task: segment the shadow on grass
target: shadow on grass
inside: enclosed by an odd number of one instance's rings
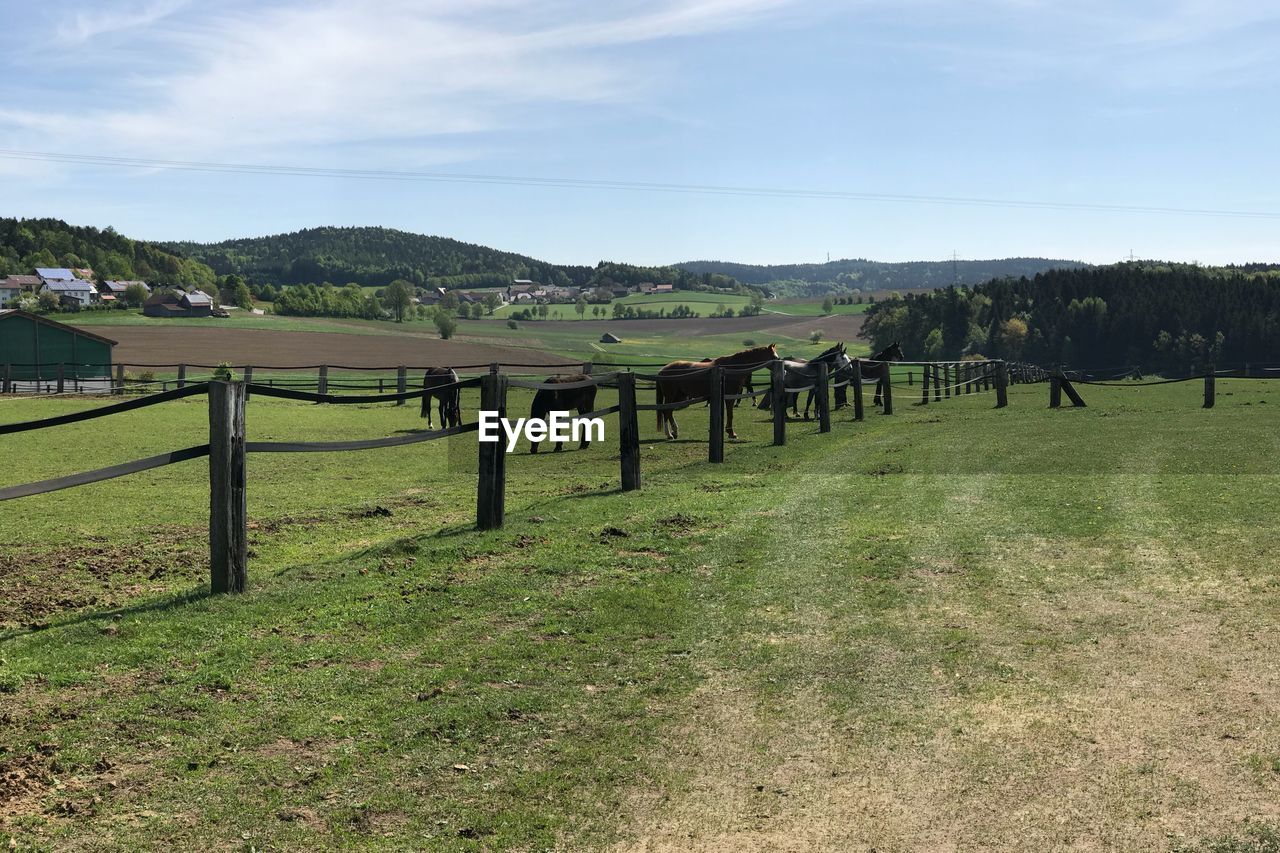
[[[0,630],[0,644],[19,638],[48,630],[71,627],[76,625],[103,619],[122,619],[126,617],[156,612],[160,613],[178,609],[210,597],[214,595],[206,586],[181,592],[163,594],[153,599],[125,606],[101,610],[88,610],[64,617],[57,617],[46,623],[38,623],[26,627]]]

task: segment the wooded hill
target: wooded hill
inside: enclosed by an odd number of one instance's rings
[[[956,284],[973,285],[995,278],[1031,276],[1055,268],[1079,268],[1087,265],[1077,261],[1037,258],[1011,258],[1007,259],[950,261],[879,262],[862,259],[843,259],[823,263],[768,265],[755,265],[716,261],[695,261],[676,264],[680,268],[697,273],[716,273],[732,277],[745,284],[765,287],[780,297],[801,297],[825,294],[829,292],[858,290],[864,292],[887,290],[934,289]]]
[[[178,255],[156,244],[127,238],[109,227],[102,230],[93,227],[73,226],[56,219],[28,219],[0,218],[0,276],[10,274],[29,274],[37,267],[91,268],[100,280],[143,280],[156,284],[209,288],[214,283],[214,273],[207,265]]]
[[[996,279],[972,288],[951,288],[876,304],[868,312],[863,332],[877,348],[899,340],[910,359],[952,359],[974,354],[1085,368],[1133,365],[1162,370],[1202,369],[1208,363],[1237,366],[1246,361],[1280,360],[1280,265],[1210,268],[1137,262],[1094,268],[1051,271],[1032,277]]]

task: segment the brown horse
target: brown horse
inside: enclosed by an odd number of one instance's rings
[[[757,347],[727,356],[698,362],[678,361],[667,364],[658,372],[656,404],[677,403],[710,396],[710,366],[717,366],[731,368],[759,367],[779,358],[775,344]],[[723,380],[725,396],[740,394],[750,378],[748,373],[725,372]],[[667,437],[673,439],[678,438],[678,429],[672,409],[657,412],[657,423]],[[724,404],[726,433],[730,438],[737,439],[733,426],[734,401],[726,400]]]
[[[584,415],[594,409],[597,386],[592,385],[586,387],[563,390],[553,389],[540,389],[536,392],[530,411],[530,418],[545,419],[550,412],[577,410],[579,415]],[[548,384],[566,384],[587,381],[592,378],[588,375],[580,373],[569,375],[549,377],[544,381]],[[590,430],[584,430],[580,442],[579,450],[589,447]],[[530,452],[536,454],[540,445],[536,442],[532,442]],[[562,442],[555,442],[554,449],[556,453],[562,450]]]
[[[428,428],[433,429],[431,406],[432,398],[438,399],[439,413],[443,428],[461,426],[460,399],[460,392],[456,384],[459,380],[457,372],[447,367],[431,367],[426,370],[422,386],[426,391],[421,400],[420,416],[428,419]]]

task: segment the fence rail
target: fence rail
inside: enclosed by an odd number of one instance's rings
[[[885,414],[892,414],[892,383],[884,363],[857,358],[838,380],[825,362],[815,362],[815,380],[802,388],[786,388],[783,360],[729,369],[713,364],[684,372],[679,378],[706,377],[705,393],[682,400],[650,405],[637,403],[637,380],[669,381],[672,376],[622,371],[592,375],[590,363],[579,368],[590,378],[561,384],[514,378],[501,372],[502,364],[490,363],[485,374],[434,387],[409,390],[405,381],[406,367],[397,368],[398,390],[389,394],[331,394],[327,366],[317,366],[316,392],[250,381],[254,367],[243,368],[246,380],[189,380],[183,365],[173,388],[86,411],[0,426],[0,435],[22,433],[115,415],[198,395],[208,396],[209,443],[52,479],[0,488],[0,502],[91,484],[195,459],[209,458],[211,587],[214,592],[243,592],[247,583],[246,456],[251,453],[349,452],[410,445],[478,431],[478,423],[369,439],[334,441],[247,441],[245,431],[245,407],[250,394],[316,404],[403,403],[442,390],[480,387],[481,408],[505,418],[509,388],[543,391],[567,391],[593,387],[617,388],[619,402],[579,416],[594,418],[619,415],[621,489],[627,492],[641,487],[639,411],[670,412],[705,403],[711,404],[708,461],[723,462],[726,419],[736,401],[768,395],[772,404],[773,445],[786,444],[785,399],[790,392],[812,390],[817,395],[819,432],[831,431],[831,390],[853,387],[855,422],[864,419],[864,382],[873,381]],[[479,441],[476,526],[482,529],[500,528],[504,523],[506,454],[499,442]],[[994,375],[1000,407],[1004,405],[1005,363],[992,361],[980,375],[969,369],[948,387],[973,389]],[[726,375],[739,380],[766,369],[770,381],[765,390],[726,394]],[[937,376],[940,370],[950,377],[951,363],[912,362]],[[562,365],[504,365],[564,371],[580,367],[579,362]]]

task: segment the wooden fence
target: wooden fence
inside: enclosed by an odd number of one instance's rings
[[[833,374],[825,363],[817,363],[813,383],[787,388],[782,360],[741,368],[710,366],[692,371],[707,378],[706,395],[678,402],[642,405],[637,402],[638,380],[657,382],[660,376],[626,371],[591,375],[589,379],[575,384],[537,382],[503,374],[498,364],[491,364],[487,374],[428,389],[404,390],[379,394],[339,395],[329,393],[324,370],[319,375],[319,390],[312,392],[245,381],[183,381],[175,388],[87,410],[38,420],[0,425],[0,435],[14,434],[110,416],[204,393],[208,400],[208,443],[104,468],[0,489],[0,502],[62,490],[204,457],[209,458],[211,591],[236,593],[246,589],[248,574],[248,523],[246,501],[246,456],[251,453],[343,452],[408,445],[478,431],[478,423],[364,440],[309,442],[267,442],[246,440],[245,407],[250,394],[324,404],[403,403],[450,388],[480,387],[481,409],[505,418],[509,388],[562,391],[588,385],[617,388],[618,403],[581,416],[590,418],[619,415],[621,491],[641,489],[639,411],[674,411],[703,403],[710,404],[708,458],[711,463],[724,462],[725,405],[770,395],[774,446],[786,443],[786,402],[788,395],[810,391],[816,393],[819,433],[831,431],[830,391],[851,386],[855,421],[864,419],[864,378],[883,372],[888,380],[874,384],[882,391],[883,413],[892,414],[893,382],[889,363],[857,359]],[[924,376],[934,378],[933,393],[968,394],[995,387],[998,408],[1006,405],[1007,365],[999,361],[957,363],[897,362],[924,367]],[[500,442],[478,442],[476,526],[480,529],[500,529],[504,524],[507,455]],[[725,394],[725,375],[744,381],[765,370],[770,378],[764,389]],[[922,404],[928,403],[928,382]]]

